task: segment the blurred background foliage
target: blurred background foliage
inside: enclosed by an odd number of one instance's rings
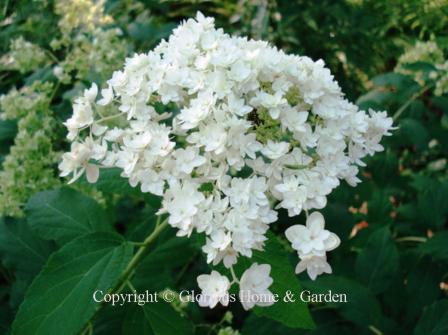
[[[448,0],[277,0],[202,1],[60,0],[0,0],[0,9],[0,201],[0,302],[0,333],[9,333],[11,323],[28,287],[47,259],[65,241],[45,231],[47,221],[38,218],[55,216],[50,212],[39,212],[39,201],[56,201],[52,189],[65,183],[57,177],[57,161],[67,145],[61,124],[71,112],[71,103],[75,96],[93,81],[101,84],[117,69],[121,67],[126,56],[151,49],[183,19],[194,16],[198,10],[215,17],[217,25],[229,33],[267,40],[286,51],[324,60],[348,97],[364,109],[388,110],[398,127],[393,136],[384,140],[385,151],[368,160],[362,175],[363,182],[356,189],[343,184],[330,198],[324,213],[330,229],[342,237],[343,243],[330,257],[334,272],[311,283],[304,275],[299,277],[303,286],[315,292],[331,290],[348,294],[349,304],[315,303],[308,305],[317,328],[310,331],[291,329],[258,313],[247,313],[235,304],[227,314],[225,309],[201,310],[195,306],[175,305],[175,310],[188,317],[193,323],[194,332],[201,334],[331,334],[448,334],[448,232],[447,228],[448,198],[447,164],[448,142]],[[138,240],[150,231],[159,200],[132,189],[112,171],[92,187],[82,181],[73,186],[77,195],[98,203],[109,223],[128,239]],[[142,290],[153,290],[195,288],[195,275],[208,270],[195,239],[170,239],[173,234],[165,234],[136,274],[134,286]],[[126,333],[138,313],[132,310],[108,309],[94,321],[93,334]],[[274,228],[283,247],[280,233],[290,224],[300,222],[303,218],[290,219],[283,213]],[[75,204],[69,202],[53,204],[73,213]],[[140,332],[164,334],[161,330],[141,327]]]

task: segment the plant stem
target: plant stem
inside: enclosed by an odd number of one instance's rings
[[[405,237],[397,238],[396,241],[399,242],[416,242],[423,243],[427,241],[427,238],[423,237],[409,236]]]
[[[123,113],[118,113],[116,114],[104,117],[96,121],[96,123],[100,123],[108,120],[113,119],[115,118],[123,115]]]
[[[230,266],[230,270],[232,277],[232,283],[239,283],[239,281],[234,271],[233,266]]]
[[[370,325],[368,326],[369,330],[370,330],[376,335],[383,335],[383,333],[378,329],[372,325]]]
[[[419,91],[417,92],[400,107],[393,116],[393,120],[396,121],[401,115],[409,106],[409,105],[424,93],[431,87],[433,86],[433,83],[432,83],[425,86]]]
[[[165,219],[161,224],[156,227],[153,231],[144,241],[142,246],[140,246],[136,253],[133,257],[124,271],[118,284],[115,289],[117,289],[130,278],[131,274],[136,267],[142,259],[147,249],[155,240],[168,224],[168,219]]]
[[[143,258],[145,253],[150,245],[153,243],[160,234],[168,225],[168,218],[166,218],[160,225],[156,226],[152,232],[143,242],[126,267],[122,274],[118,283],[110,293],[111,294],[118,293],[128,284],[130,279],[135,272],[135,269],[139,264]],[[91,324],[92,321],[95,317],[104,307],[106,303],[102,302],[92,317],[91,317],[86,325],[80,333],[80,334],[84,334]]]

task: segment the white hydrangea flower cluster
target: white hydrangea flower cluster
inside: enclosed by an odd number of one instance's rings
[[[154,50],[128,58],[122,71],[116,71],[96,102],[98,90],[95,84],[74,102],[72,117],[66,123],[72,143],[71,151],[64,154],[60,169],[63,176],[72,174],[75,181],[85,170],[89,181],[96,182],[100,167],[119,167],[132,186],[140,186],[142,192],[150,192],[164,198],[159,214],[168,213],[170,225],[178,229],[178,236],[189,236],[194,230],[207,235],[203,248],[209,262],[216,264],[222,261],[228,269],[235,264],[239,255],[251,257],[253,250],[262,250],[269,225],[277,220],[277,210],[283,208],[293,217],[307,210],[325,208],[327,195],[343,180],[354,186],[360,181],[357,177],[358,166],[363,166],[362,158],[384,149],[379,142],[392,128],[392,119],[387,117],[386,112],[362,111],[345,99],[338,85],[322,60],[315,62],[308,57],[288,55],[265,42],[230,36],[214,26],[214,20],[199,13],[195,19],[189,19],[174,30],[168,41],[163,40]],[[313,268],[322,263],[322,253],[336,247],[334,236],[310,222],[308,239],[295,236],[293,242],[302,260],[300,267]],[[312,249],[318,257],[303,259],[311,244],[307,239],[318,240],[320,244]]]

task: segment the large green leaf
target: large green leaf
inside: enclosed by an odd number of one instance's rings
[[[130,307],[126,314],[123,324],[123,334],[128,335],[146,334],[163,335],[176,335],[180,334],[185,335],[193,334],[193,328],[192,323],[178,312],[168,303],[160,299],[158,302],[147,303],[143,306],[134,305]]]
[[[422,316],[417,325],[414,332],[414,335],[444,335],[448,334],[448,299],[444,299],[436,302],[427,309]]]
[[[51,256],[43,270],[35,279],[29,289],[13,323],[13,333],[19,335],[77,334],[94,314],[97,306],[92,297],[93,293],[97,290],[105,292],[117,285],[120,275],[132,257],[133,247],[124,241],[121,236],[113,233],[93,233],[74,240],[63,247]]]
[[[14,220],[10,218],[0,218],[0,255],[2,264],[7,268],[15,271],[16,277],[23,279],[31,279],[37,274],[45,263],[48,257],[53,250],[53,246],[50,242],[41,240],[30,229],[25,220]]]
[[[62,244],[82,235],[100,231],[112,231],[111,226],[108,222],[105,212],[95,201],[79,192],[66,187],[52,190],[40,192],[32,196],[26,206],[26,211],[28,215],[28,220],[31,227],[38,235],[45,239],[53,239]]]
[[[316,279],[316,281],[307,281],[302,284],[313,294],[328,294],[330,290],[334,294],[346,294],[347,302],[332,302],[328,303],[328,306],[338,309],[344,318],[351,321],[356,324],[367,327],[367,326],[371,325],[381,330],[382,317],[380,304],[370,291],[356,281],[345,278],[332,275],[330,276],[321,276]]]
[[[255,251],[251,259],[241,258],[238,262],[238,272],[242,272],[241,266],[243,265],[246,270],[252,263],[265,264],[271,264],[271,276],[273,279],[273,283],[269,289],[275,294],[279,295],[279,301],[268,307],[255,307],[254,310],[257,315],[267,317],[278,321],[291,328],[296,328],[313,329],[315,326],[308,309],[306,303],[297,298],[302,290],[301,286],[292,266],[289,261],[288,254],[275,235],[268,232],[268,240],[263,251]],[[292,303],[283,301],[286,291],[290,291],[294,294],[296,302]]]
[[[385,291],[391,283],[398,270],[399,264],[399,257],[397,249],[393,241],[388,227],[385,227],[374,232],[369,238],[365,247],[357,257],[355,268],[358,278],[374,293],[379,293]]]

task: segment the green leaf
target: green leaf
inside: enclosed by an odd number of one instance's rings
[[[377,299],[372,294],[370,291],[360,284],[350,279],[332,275],[330,276],[321,276],[316,279],[316,281],[307,281],[302,284],[314,294],[327,294],[330,289],[332,293],[341,294],[346,294],[347,298],[347,303],[341,302],[339,303],[335,302],[326,304],[330,307],[333,307],[339,310],[342,316],[346,319],[361,326],[372,325],[381,330],[380,325],[382,321],[381,307]]]
[[[17,132],[17,125],[15,121],[9,120],[0,120],[0,141],[10,140],[14,138]]]
[[[391,72],[383,74],[374,77],[371,80],[375,86],[390,86],[395,87],[399,89],[404,89],[411,85],[415,84],[415,81],[409,76],[403,74]]]
[[[448,115],[448,97],[440,96],[434,96],[436,97],[432,97],[431,101],[433,106],[440,109],[441,110],[446,114],[444,115]]]
[[[418,261],[407,276],[406,281],[405,292],[407,296],[405,297],[407,302],[406,306],[406,315],[409,320],[415,320],[417,316],[421,315],[422,310],[424,307],[429,305],[439,297],[441,293],[439,285],[446,269],[439,267],[435,264],[427,257],[423,257]]]
[[[111,225],[109,224],[104,210],[92,199],[75,190],[63,187],[58,189],[40,192],[32,196],[28,202],[25,209],[28,215],[28,220],[31,227],[38,235],[45,239],[53,239],[62,244],[82,235],[95,232],[104,231],[112,231]]]
[[[386,186],[390,185],[393,181],[397,179],[398,171],[398,159],[395,153],[388,149],[385,153],[379,154],[374,156],[370,161],[368,165],[369,166],[369,170],[372,174],[374,180],[377,184],[382,186]]]
[[[0,218],[0,254],[3,265],[7,268],[15,271],[16,277],[23,279],[31,279],[37,274],[45,263],[48,257],[53,250],[53,245],[47,241],[44,241],[37,237],[35,233],[30,228],[25,220],[15,220],[8,218]]]
[[[77,334],[94,314],[97,306],[92,297],[93,293],[97,290],[105,292],[117,285],[122,272],[132,257],[133,247],[124,241],[121,236],[111,233],[93,233],[74,240],[63,247],[51,256],[43,270],[35,279],[29,289],[13,323],[13,333],[19,335]]]
[[[85,175],[77,182],[78,184],[97,189],[103,192],[108,193],[116,193],[122,195],[141,195],[142,193],[139,187],[131,187],[129,183],[128,178],[121,177],[121,169],[117,168],[109,168],[100,170],[100,175],[96,183],[92,184],[87,181]]]
[[[143,334],[148,335],[153,335],[154,333],[150,325],[146,319],[144,311],[142,307],[137,305],[133,304],[128,309],[125,315],[122,326],[122,335],[141,335]]]
[[[446,181],[442,182],[434,178],[418,175],[413,178],[413,180],[410,185],[417,190],[417,204],[415,212],[416,215],[415,220],[419,226],[422,226],[433,229],[442,227],[446,220],[446,216],[448,215],[448,184]]]
[[[242,327],[241,332],[244,335],[251,335],[254,333],[254,329],[256,329],[256,335],[270,335],[274,334],[291,335],[297,335],[298,333],[297,329],[288,328],[280,323],[264,317],[259,317],[254,314],[250,314],[244,321],[243,329]]]
[[[434,260],[443,261],[448,261],[448,231],[443,232],[439,232],[435,233],[433,237],[429,239],[424,243],[420,245],[419,249],[421,253],[431,256]]]
[[[171,237],[158,245],[146,256],[139,266],[133,279],[133,283],[135,287],[143,289],[150,287],[154,290],[162,290],[167,287],[173,287],[176,283],[176,279],[179,274],[179,269],[189,263],[198,253],[193,244],[193,238],[171,236]]]
[[[122,306],[115,304],[114,306],[108,303],[94,319],[93,327],[95,335],[128,335],[133,333],[126,334],[124,331],[124,322],[123,317],[130,306],[135,305],[131,303],[132,304],[125,304]],[[138,335],[147,334],[145,333],[141,333]]]
[[[442,299],[444,300],[437,301],[426,310],[418,322],[413,335],[444,335],[448,334],[448,299]]]
[[[306,303],[298,299],[293,303],[287,303],[282,300],[287,291],[291,291],[296,297],[302,290],[299,280],[295,274],[294,267],[290,264],[288,254],[283,247],[274,234],[268,233],[268,240],[263,251],[255,251],[250,261],[242,257],[238,262],[238,272],[242,272],[240,266],[244,264],[244,269],[248,268],[252,263],[267,264],[271,265],[271,275],[273,282],[269,289],[273,293],[278,295],[279,301],[268,307],[255,307],[254,310],[257,315],[267,317],[278,321],[291,328],[296,328],[313,329],[315,326],[308,309]]]
[[[162,300],[156,302],[148,303],[143,306],[134,305],[129,308],[126,314],[122,327],[122,331],[124,335],[134,335],[147,334],[164,335],[193,334],[193,327],[192,323],[178,312],[168,303]]]
[[[380,224],[384,225],[390,223],[392,220],[390,216],[390,212],[391,212],[393,208],[389,199],[390,197],[384,190],[376,189],[373,193],[371,198],[368,202],[368,206],[369,210],[367,216],[367,222],[374,224]]]
[[[193,328],[191,322],[185,318],[180,315],[170,304],[163,301],[160,301],[156,303],[151,303],[145,304],[143,308],[146,321],[148,322],[152,330],[155,335],[175,335],[182,334],[184,335],[193,334]]]
[[[400,120],[399,125],[399,129],[397,132],[396,136],[399,136],[403,145],[415,145],[418,150],[423,150],[427,148],[430,140],[430,135],[428,131],[424,125],[420,122],[413,119],[408,118]]]
[[[373,232],[369,238],[365,247],[358,256],[355,265],[355,270],[358,278],[374,293],[379,293],[384,291],[388,288],[397,272],[399,267],[399,257],[397,249],[393,241],[388,227],[386,227]]]

